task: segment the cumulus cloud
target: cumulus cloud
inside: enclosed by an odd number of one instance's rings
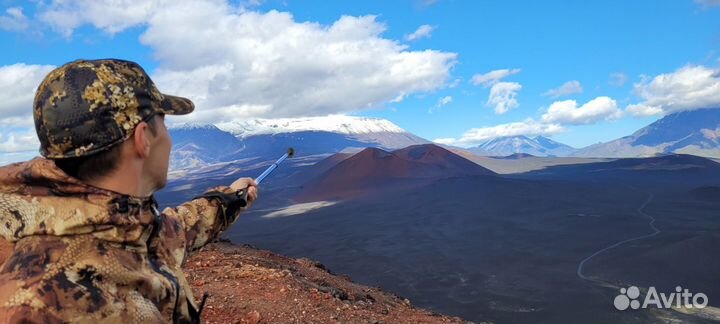
[[[0,29],[8,31],[22,31],[28,29],[29,25],[29,19],[25,16],[21,7],[12,7],[5,10],[5,14],[0,17]]]
[[[23,129],[19,128],[14,128],[10,129],[6,127],[2,127],[0,130],[0,166],[16,162],[28,160],[39,155],[39,143],[34,128],[27,128]]]
[[[720,70],[703,66],[687,65],[671,73],[661,74],[652,78],[645,77],[641,82],[634,84],[634,93],[644,101],[627,106],[627,111],[638,116],[661,115],[682,111],[704,108],[720,108]]]
[[[550,136],[566,131],[565,126],[591,124],[599,121],[616,119],[622,117],[622,112],[618,107],[616,101],[608,97],[603,96],[594,99],[580,106],[573,100],[558,101],[552,104],[542,116],[539,121],[532,118],[519,122],[506,123],[488,127],[474,128],[463,133],[460,138],[438,138],[433,141],[440,144],[470,147],[495,138],[522,135],[527,136]]]
[[[148,0],[144,1],[132,0],[52,0],[44,6],[40,7],[38,15],[40,20],[50,26],[59,33],[69,38],[77,28],[86,24],[92,25],[109,33],[113,34],[134,26],[145,24],[151,16],[174,2],[173,0]]]
[[[546,113],[542,115],[542,121],[546,123],[557,123],[565,125],[572,125],[591,124],[603,120],[610,120],[620,118],[622,113],[618,107],[616,101],[606,96],[600,96],[578,107],[576,100],[567,100],[554,102],[548,109]]]
[[[659,107],[649,106],[641,104],[635,104],[631,105],[628,105],[626,109],[627,112],[635,116],[639,117],[660,116],[664,114],[663,110]]]
[[[556,98],[573,94],[582,93],[583,89],[581,84],[578,80],[574,80],[566,82],[557,88],[551,89],[542,94],[544,96],[548,96],[554,98]]]
[[[476,74],[472,76],[471,82],[475,85],[481,85],[485,87],[489,87],[499,82],[503,79],[509,76],[520,73],[522,71],[519,69],[498,69],[482,74]]]
[[[406,41],[413,41],[424,38],[430,38],[435,27],[425,24],[426,25],[421,25],[417,30],[412,33],[405,36]]]
[[[427,50],[412,51],[398,41],[382,37],[386,27],[373,16],[343,16],[329,25],[296,21],[290,13],[274,11],[263,13],[251,11],[241,5],[237,6],[226,0],[160,0],[142,1],[120,0],[56,0],[40,15],[59,32],[69,36],[78,27],[88,24],[111,33],[135,26],[145,26],[140,41],[151,48],[160,65],[152,76],[162,91],[190,97],[198,108],[196,114],[177,118],[180,122],[188,121],[217,123],[252,118],[276,118],[336,114],[380,107],[386,103],[399,101],[411,94],[433,91],[446,86],[457,57],[455,53]]]
[[[494,108],[495,114],[503,114],[510,110],[519,106],[519,104],[516,98],[518,92],[522,89],[522,85],[516,82],[498,82],[491,87],[489,96],[486,105]]]
[[[23,152],[33,151],[37,152],[39,148],[39,143],[34,128],[21,131],[5,132],[0,132],[0,153]]]
[[[0,67],[0,103],[0,127],[5,128],[11,126],[21,127],[24,126],[29,127],[33,125],[32,112],[32,106],[35,90],[42,80],[54,67],[49,65],[29,65],[18,63],[19,64],[8,65]]]
[[[380,36],[386,28],[372,16],[356,17],[344,16],[329,26],[295,22],[290,14],[273,11],[265,14],[250,12],[237,15],[210,7],[202,15],[203,9],[168,11],[158,14],[142,38],[143,42],[155,49],[157,58],[163,63],[154,76],[161,87],[167,91],[187,95],[207,110],[226,111],[236,105],[268,108],[256,111],[255,117],[290,117],[341,113],[380,106],[386,102],[400,100],[411,93],[428,92],[442,87],[446,84],[457,54],[430,50],[410,51],[403,45]],[[205,25],[205,21],[225,21],[209,27]],[[177,19],[190,22],[178,28]],[[251,115],[250,111],[240,109],[239,114]],[[198,25],[192,23],[196,18]]]
[[[617,87],[621,87],[625,85],[628,80],[628,76],[624,73],[620,72],[615,72],[610,74],[610,80],[609,82],[611,86]]]
[[[452,102],[453,99],[452,96],[446,96],[441,98],[440,98],[434,107],[432,107],[429,109],[429,113],[433,113],[434,111],[439,110],[444,106]]]
[[[516,122],[496,125],[490,127],[474,128],[467,131],[459,138],[442,138],[436,139],[433,141],[440,144],[453,145],[463,147],[470,147],[478,145],[483,142],[492,139],[500,137],[525,135],[526,136],[536,136],[540,135],[545,136],[553,135],[564,131],[564,128],[558,124],[538,122],[532,119],[527,119],[521,122]]]
[[[471,78],[471,83],[486,88],[490,87],[490,91],[486,105],[486,106],[494,108],[496,114],[503,114],[510,110],[519,106],[517,99],[518,92],[522,89],[522,84],[515,82],[501,82],[501,80],[509,76],[520,73],[521,69],[500,69],[481,74],[476,74]]]

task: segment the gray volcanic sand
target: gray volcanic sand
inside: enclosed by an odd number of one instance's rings
[[[227,237],[238,243],[248,243],[294,257],[308,257],[322,262],[336,273],[347,274],[360,283],[378,286],[408,298],[419,306],[476,321],[529,323],[634,323],[655,321],[660,316],[695,322],[703,320],[671,311],[616,311],[611,303],[618,291],[578,277],[576,273],[579,262],[597,250],[622,240],[651,232],[646,219],[635,211],[647,198],[646,188],[639,190],[622,185],[552,181],[536,181],[477,176],[446,179],[417,190],[388,192],[310,211],[302,215],[274,218],[261,218],[264,212],[247,213],[228,233]],[[609,250],[585,264],[585,275],[620,286],[638,285],[644,287],[652,285],[669,292],[676,285],[706,293],[714,307],[720,304],[718,237],[720,203],[696,200],[688,195],[658,193],[658,198],[645,209],[657,218],[657,226],[665,231],[661,235]]]
[[[516,174],[501,176],[461,176],[437,180],[396,180],[357,191],[371,194],[344,201],[323,202],[323,197],[317,197],[318,202],[297,206],[305,183],[332,167],[332,163],[311,165],[323,157],[292,161],[278,169],[261,188],[261,200],[240,218],[225,235],[236,243],[247,243],[293,257],[306,257],[322,262],[335,273],[346,274],[362,284],[377,286],[410,299],[415,305],[477,322],[490,321],[498,323],[640,323],[666,321],[702,323],[711,321],[669,310],[617,311],[612,304],[619,288],[634,285],[644,288],[655,286],[659,292],[671,293],[678,286],[707,294],[711,306],[720,308],[720,168],[691,157],[679,156],[652,160],[620,160],[616,162],[559,165],[577,161],[534,158],[506,161],[505,171]],[[226,183],[240,176],[257,176],[268,163],[247,162],[241,165],[230,164],[173,181],[157,198],[165,205],[173,205],[198,195],[207,187]],[[644,209],[645,214],[655,217],[660,234],[624,244],[599,254],[585,263],[583,273],[590,281],[577,276],[578,264],[593,253],[621,241],[652,233],[648,218],[637,212],[652,193],[654,197]],[[524,175],[515,172],[538,169]]]

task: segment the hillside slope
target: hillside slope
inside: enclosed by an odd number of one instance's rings
[[[467,323],[460,318],[441,315],[413,307],[408,300],[381,290],[354,283],[347,277],[333,274],[321,264],[308,259],[293,259],[248,246],[238,246],[223,242],[211,243],[195,254],[185,263],[184,270],[196,297],[202,296],[205,291],[209,294],[202,317],[204,324],[249,323],[256,324],[267,323]],[[0,239],[0,264],[4,263],[11,250],[11,244]]]
[[[427,144],[417,145],[390,152],[375,148],[368,148],[343,160],[314,179],[304,185],[308,188],[297,198],[302,201],[312,201],[320,199],[332,200],[351,197],[366,194],[381,187],[386,189],[398,185],[404,186],[419,181],[459,176],[479,175],[494,176],[495,173],[471,161],[437,145]]]
[[[308,259],[293,259],[247,246],[237,246],[227,243],[213,243],[192,257],[186,264],[185,269],[196,296],[201,296],[205,290],[210,293],[203,316],[204,323],[414,323],[466,323],[462,319],[440,315],[411,306],[410,301],[383,291],[354,283],[346,277],[332,274],[323,265]]]
[[[678,112],[664,117],[630,135],[609,142],[592,145],[575,152],[573,156],[588,157],[638,157],[672,153],[681,154],[690,154],[707,157],[716,158],[720,157],[720,109],[700,109],[698,110]]]

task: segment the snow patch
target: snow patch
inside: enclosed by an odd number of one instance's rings
[[[184,123],[180,124],[174,124],[167,127],[171,130],[218,130],[218,129],[215,125],[209,124],[187,123]]]
[[[316,202],[304,203],[292,205],[272,212],[261,217],[266,218],[270,218],[292,216],[301,214],[322,208],[328,207],[336,204],[338,202],[326,201],[318,201]]]
[[[257,135],[269,135],[283,133],[307,131],[322,131],[345,134],[394,133],[405,133],[406,131],[388,120],[375,118],[350,116],[344,115],[328,115],[330,116],[295,118],[265,119],[257,119],[240,122],[221,123],[217,124],[219,129],[229,132],[238,137],[245,137]]]

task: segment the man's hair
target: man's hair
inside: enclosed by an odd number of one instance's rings
[[[102,152],[88,156],[59,159],[54,160],[57,167],[64,171],[67,175],[83,181],[95,180],[108,175],[117,168],[120,159],[121,149],[121,145],[115,145],[114,147]],[[153,135],[157,136],[157,131],[156,125],[157,119],[155,114],[147,120],[148,127]]]

